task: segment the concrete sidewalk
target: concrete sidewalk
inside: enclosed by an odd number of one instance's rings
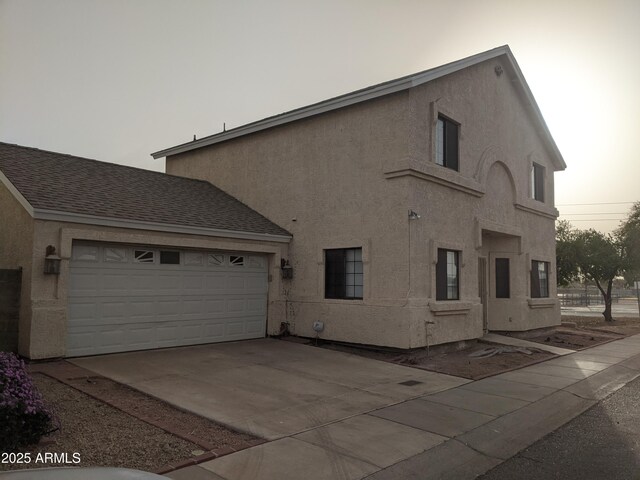
[[[474,478],[499,464],[580,414],[593,405],[640,375],[640,334],[554,359],[549,361],[374,410],[286,437],[169,474],[174,479],[209,480],[290,479],[303,478],[307,480],[324,479],[457,479]]]

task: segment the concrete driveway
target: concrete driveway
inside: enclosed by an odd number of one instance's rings
[[[449,389],[469,382],[460,378],[420,370],[324,349],[273,339],[257,340],[80,358],[71,360],[75,364],[159,398],[181,408],[198,414],[233,428],[271,440],[291,435],[425,395]]]

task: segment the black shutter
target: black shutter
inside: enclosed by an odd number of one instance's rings
[[[341,249],[337,249],[333,250],[325,250],[325,298],[344,298],[346,290],[345,287],[345,250]]]
[[[495,263],[496,289],[496,298],[510,298],[510,273],[509,258],[496,258]]]
[[[540,289],[540,283],[538,271],[538,261],[532,261],[531,270],[531,298],[540,298],[541,294]]]
[[[447,250],[442,249],[438,249],[438,257],[436,267],[436,300],[447,300]]]
[[[539,201],[544,201],[544,170],[542,166],[534,164],[534,177],[535,199]]]
[[[445,166],[457,171],[458,169],[459,144],[458,139],[458,125],[446,120],[445,125]]]

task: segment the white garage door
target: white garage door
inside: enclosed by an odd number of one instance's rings
[[[168,249],[153,247],[74,243],[70,269],[67,356],[78,356],[265,337],[267,296],[267,256],[239,253]]]

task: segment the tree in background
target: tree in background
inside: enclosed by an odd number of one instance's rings
[[[559,220],[556,225],[556,274],[558,286],[568,286],[572,281],[576,280],[577,275],[576,262],[576,244],[575,239],[577,231],[572,226],[568,220]]]
[[[628,217],[618,230],[618,233],[623,251],[623,255],[626,261],[624,276],[627,283],[633,286],[635,281],[640,281],[640,202],[636,202],[633,206]]]
[[[557,279],[560,285],[565,285],[574,280],[586,280],[595,283],[603,296],[605,307],[603,314],[606,321],[613,321],[611,309],[612,301],[612,286],[615,278],[623,275],[628,283],[640,278],[640,202],[636,202],[632,208],[629,216],[613,234],[604,234],[593,229],[585,230],[574,229],[568,221],[559,221],[556,228]]]

